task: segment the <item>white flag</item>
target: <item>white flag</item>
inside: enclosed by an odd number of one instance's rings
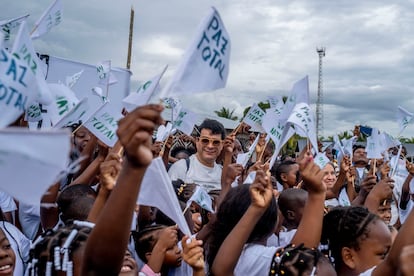
[[[261,135],[257,135],[254,141],[250,146],[248,152],[244,153],[239,153],[236,159],[236,163],[239,164],[240,164],[244,167],[246,167],[247,164],[253,154],[253,153],[255,150],[256,146],[258,143],[260,136]]]
[[[50,104],[53,99],[52,94],[47,83],[45,79],[45,74],[42,70],[41,64],[42,64],[35,51],[30,37],[26,25],[25,21],[21,23],[21,24],[13,46],[12,53],[14,56],[18,58],[27,65],[36,77],[37,85],[37,90],[31,93],[36,93],[38,98],[37,101],[42,104]]]
[[[251,106],[251,107],[245,116],[242,121],[251,126],[254,131],[260,131],[258,132],[264,133],[265,131],[262,126],[262,119],[265,114],[265,110],[264,112],[256,103]]]
[[[102,107],[95,112],[84,124],[85,127],[94,134],[97,138],[108,146],[113,147],[118,139],[117,134],[116,136],[116,131],[118,127],[118,121],[123,117],[121,113],[113,114],[113,111],[108,102],[107,102],[102,105]]]
[[[101,63],[97,65],[97,70],[99,81],[99,83],[106,86],[107,85],[111,85],[117,83],[117,79],[116,78],[111,72],[111,61],[109,60],[105,60],[107,61],[102,61]]]
[[[41,107],[40,107],[39,103],[32,103],[34,104],[30,105],[26,111],[25,121],[30,122],[38,122],[43,119]]]
[[[71,76],[67,76],[65,82],[66,86],[69,86],[67,87],[71,88],[77,83],[81,76],[84,71],[85,70],[82,70],[76,73]]]
[[[139,87],[136,93],[132,93],[122,100],[124,106],[128,112],[129,112],[138,107],[144,105],[146,105],[154,92],[158,85],[160,80],[165,72],[168,66],[168,65],[164,67],[163,71],[155,76],[150,80],[146,81],[144,84]]]
[[[311,110],[309,105],[305,103],[298,103],[294,108],[292,112],[287,121],[291,124],[295,126],[296,133],[304,137],[308,137],[314,149],[318,152],[318,147],[316,135],[316,126],[313,113]]]
[[[316,156],[314,158],[314,163],[318,165],[320,169],[322,169],[331,161],[326,157],[325,153],[318,152]]]
[[[346,154],[350,156],[350,160],[352,160],[353,154],[353,147],[354,143],[357,138],[358,137],[354,136],[348,139],[345,138],[341,140],[343,146],[343,150],[344,154]]]
[[[164,164],[161,158],[159,157],[153,159],[150,165],[147,169],[144,176],[137,201],[138,204],[156,207],[171,219],[176,222],[182,232],[187,235],[191,235],[191,232],[183,215],[176,195],[173,188],[171,180],[167,172]]]
[[[87,112],[89,108],[88,102],[88,98],[86,97],[85,97],[75,106],[67,113],[52,127],[57,128],[63,128],[63,127],[71,125],[75,123],[79,123],[79,121],[81,125],[84,120],[85,120]]]
[[[186,205],[188,207],[190,206],[192,202],[193,202],[197,203],[200,207],[208,211],[209,212],[214,213],[214,211],[212,207],[212,200],[211,198],[205,189],[200,186],[197,186],[196,189],[193,194],[187,202]]]
[[[284,144],[286,144],[289,139],[295,134],[295,130],[291,125],[290,127],[289,125],[285,127],[279,143],[275,143],[275,150],[271,158],[269,163],[269,167],[272,168],[275,162],[278,155]]]
[[[397,113],[397,119],[399,126],[399,132],[398,136],[400,136],[402,132],[412,120],[414,116],[414,114],[410,112],[409,112],[402,107],[400,106],[398,106]]]
[[[0,48],[0,128],[5,127],[12,123],[34,102],[35,94],[32,92],[35,88],[36,84],[35,77],[28,66],[20,60],[13,56],[4,49]]]
[[[43,35],[49,32],[51,28],[58,25],[61,22],[62,18],[62,5],[60,0],[55,0],[42,15],[36,23],[33,32],[32,30],[31,38],[34,39],[38,38]]]
[[[198,116],[197,114],[185,108],[181,108],[176,119],[174,121],[172,128],[174,128],[181,131],[187,135],[190,136],[194,128],[195,123],[197,122]]]
[[[373,128],[372,131],[372,133],[370,137],[367,137],[366,147],[367,157],[369,159],[381,159],[382,157],[381,153],[382,151],[381,146],[380,137],[379,133],[377,129]]]
[[[13,30],[17,28],[29,15],[30,14],[27,14],[16,18],[4,20],[0,21],[0,34],[1,32],[4,36],[4,47],[7,48],[11,47],[10,41],[10,37]]]
[[[0,131],[0,173],[2,180],[0,184],[0,188],[15,197],[19,200],[28,204],[39,205],[41,197],[50,185],[54,184],[58,180],[57,177],[65,169],[68,162],[70,150],[70,132],[61,130],[52,132],[48,131],[32,131],[22,128],[9,128]]]
[[[172,125],[169,121],[166,126],[162,125],[159,126],[156,132],[156,137],[155,141],[160,142],[162,142],[166,140],[173,131],[172,129]]]
[[[293,86],[290,94],[285,104],[280,116],[280,120],[285,123],[287,119],[288,119],[292,112],[296,104],[301,103],[305,103],[309,105],[309,83],[308,76],[305,76],[304,78],[296,82]]]
[[[57,84],[58,83],[49,83],[49,87],[52,92],[54,99],[51,104],[45,107],[53,125],[57,124],[65,115],[69,113],[71,109],[72,109],[79,103],[79,99],[76,96],[74,92],[65,85],[61,83]]]
[[[270,105],[270,110],[274,110],[274,109],[280,112],[281,112],[282,109],[284,105],[283,98],[282,96],[269,96],[268,99],[268,101]]]
[[[163,90],[160,96],[162,99],[171,95],[187,94],[210,91],[225,87],[227,80],[229,69],[229,65],[231,46],[229,34],[228,34],[217,10],[213,7],[206,18],[204,18],[200,25],[195,38],[187,50],[181,62],[174,75]]]

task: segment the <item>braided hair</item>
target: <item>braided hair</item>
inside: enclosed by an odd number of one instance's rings
[[[69,276],[73,275],[73,257],[75,252],[84,245],[92,229],[93,224],[89,222],[75,221],[73,223],[59,228],[55,230],[50,229],[45,232],[37,239],[33,242],[30,252],[30,260],[25,275],[44,275],[48,276],[57,275],[56,271],[64,271]]]
[[[321,242],[324,249],[329,249],[328,253],[334,263],[337,270],[343,264],[341,252],[343,247],[349,247],[359,251],[360,242],[364,240],[368,237],[368,227],[371,222],[380,219],[374,214],[369,212],[366,208],[358,206],[349,206],[347,207],[335,207],[324,217]]]
[[[273,257],[269,273],[269,276],[281,275],[286,276],[295,275],[304,275],[304,274],[313,276],[317,271],[317,266],[319,261],[326,260],[323,255],[319,250],[311,248],[304,247],[301,243],[299,246],[291,245],[287,245],[286,247],[278,249]],[[326,261],[328,263],[330,262]]]

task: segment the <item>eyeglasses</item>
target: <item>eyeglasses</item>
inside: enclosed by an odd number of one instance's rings
[[[199,137],[199,141],[200,141],[202,145],[206,146],[210,144],[210,142],[213,146],[217,146],[216,147],[221,145],[222,141],[222,140],[210,138],[208,137]]]

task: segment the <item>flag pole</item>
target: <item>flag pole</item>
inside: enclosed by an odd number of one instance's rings
[[[130,19],[129,34],[128,51],[126,68],[129,69],[130,69],[131,59],[132,46],[133,34],[134,16],[134,10],[133,6],[131,6],[130,15]]]

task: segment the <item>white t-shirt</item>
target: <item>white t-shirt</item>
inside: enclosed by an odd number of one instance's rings
[[[189,157],[190,162],[188,172],[187,167],[186,160],[184,159],[179,160],[172,165],[169,170],[168,173],[172,181],[179,179],[183,180],[186,183],[194,183],[199,185],[204,188],[208,191],[217,189],[221,189],[221,182],[222,166],[214,162],[214,167],[208,167],[200,163],[197,158],[195,153]]]
[[[34,240],[39,229],[40,221],[40,206],[38,205],[33,205],[20,202],[19,205],[19,218],[23,233],[31,240]]]
[[[234,271],[234,275],[236,276],[238,275],[243,276],[247,275],[252,276],[258,275],[256,276],[268,275],[269,273],[273,257],[278,248],[279,247],[267,247],[263,245],[255,244],[250,243],[245,245]]]

